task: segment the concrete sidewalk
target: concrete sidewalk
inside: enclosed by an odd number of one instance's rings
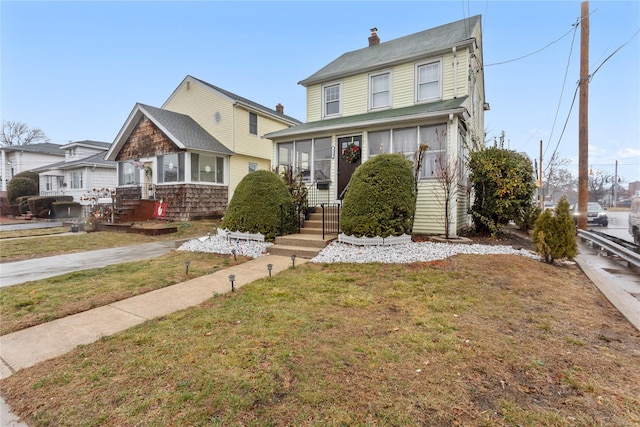
[[[69,352],[79,345],[85,345],[96,341],[104,336],[108,336],[127,329],[151,319],[156,318],[203,303],[214,295],[231,291],[229,275],[235,275],[235,287],[238,288],[253,281],[268,276],[267,264],[273,264],[272,275],[291,267],[292,262],[289,257],[269,255],[257,258],[242,264],[171,286],[123,300],[111,304],[9,334],[0,337],[0,378],[6,378],[18,370]],[[297,258],[296,264],[306,263],[307,259]]]

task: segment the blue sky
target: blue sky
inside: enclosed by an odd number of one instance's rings
[[[539,158],[539,143],[542,139],[545,164],[557,147],[560,157],[572,160],[569,169],[578,170],[578,99],[570,110],[579,75],[580,29],[574,35],[573,28],[580,15],[581,1],[410,1],[232,2],[210,1],[175,2],[163,1],[124,1],[16,2],[0,1],[1,46],[1,119],[19,121],[43,130],[54,144],[87,139],[112,142],[137,101],[160,107],[186,75],[191,75],[274,109],[281,102],[287,114],[305,121],[305,91],[299,82],[345,52],[366,47],[370,28],[377,27],[382,42],[481,13],[484,39],[486,97],[492,108],[484,115],[488,140],[505,131],[508,147]],[[590,1],[590,73],[600,67],[589,84],[589,163],[592,168],[613,174],[617,159],[619,176],[626,182],[640,180],[640,33],[640,1]],[[604,62],[609,55],[628,42],[622,49]]]

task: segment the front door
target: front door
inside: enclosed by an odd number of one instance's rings
[[[338,185],[338,199],[342,200],[346,191],[347,186],[355,169],[361,164],[361,155],[362,135],[357,135],[353,136],[343,137],[338,138]]]

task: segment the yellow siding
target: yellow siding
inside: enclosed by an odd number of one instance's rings
[[[271,165],[270,160],[250,156],[240,155],[235,155],[230,157],[230,164],[229,168],[230,172],[229,179],[229,199],[230,201],[236,188],[239,183],[248,173],[249,163],[257,163],[260,170],[271,170]]]
[[[217,94],[198,82],[190,81],[188,85],[185,81],[176,91],[163,107],[164,109],[187,115],[193,118],[196,122],[217,139],[230,150],[234,150],[233,143],[233,108],[230,100]],[[221,120],[217,124],[214,118],[216,112],[220,113]]]
[[[321,94],[322,90],[322,86],[319,84],[311,86],[307,89],[307,122],[312,122],[317,121],[322,119],[321,114],[322,110],[321,108],[322,98]]]
[[[393,80],[392,92],[393,100],[393,108],[400,108],[414,105],[415,93],[414,84],[415,86],[415,67],[413,62],[401,65],[395,67],[392,72]]]
[[[343,80],[342,93],[342,116],[349,116],[366,113],[367,112],[368,96],[368,74],[360,74],[360,75],[349,77]]]

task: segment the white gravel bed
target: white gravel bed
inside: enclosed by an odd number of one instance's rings
[[[191,240],[181,245],[177,250],[183,251],[228,254],[232,254],[232,250],[236,250],[237,255],[247,256],[252,258],[256,258],[266,254],[266,248],[273,244],[264,242],[236,240],[232,239],[227,240],[226,238],[218,235],[211,235]]]
[[[309,262],[318,263],[368,263],[372,262],[389,263],[407,263],[431,261],[444,259],[457,254],[514,254],[537,259],[541,259],[538,255],[528,250],[523,249],[517,250],[510,246],[499,245],[459,244],[428,242],[419,242],[389,246],[357,246],[334,241]],[[267,243],[252,241],[228,240],[217,235],[191,240],[180,246],[177,250],[186,251],[231,254],[233,249],[240,255],[256,258],[267,254],[266,249],[272,243]]]
[[[431,261],[444,259],[457,254],[514,254],[539,259],[538,255],[524,249],[517,250],[509,246],[493,245],[440,243],[434,242],[419,242],[389,246],[355,246],[338,242],[334,242],[321,251],[317,256],[310,260],[310,262],[321,263],[334,263],[338,262],[351,263],[367,263],[371,262],[388,263],[407,263]]]

